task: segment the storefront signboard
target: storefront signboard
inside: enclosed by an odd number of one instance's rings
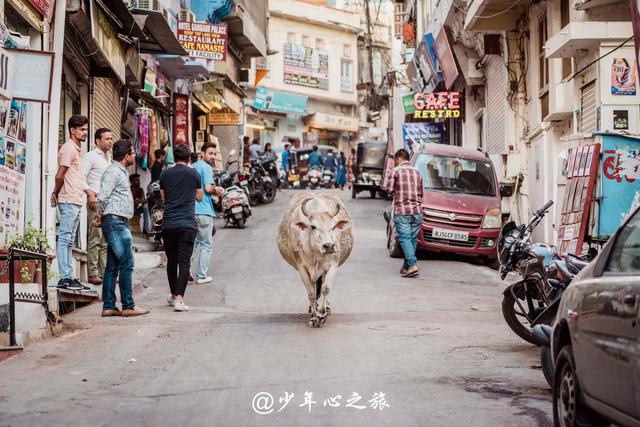
[[[329,77],[328,52],[326,51],[289,43],[285,43],[284,48],[284,82],[287,84],[304,86],[326,90],[329,88]]]
[[[450,91],[452,92],[439,92],[425,93],[419,92],[414,95],[414,118],[419,119],[447,119],[452,118],[456,119],[461,117],[461,106],[460,102],[461,96],[460,92]]]
[[[240,125],[240,115],[232,111],[212,111],[207,114],[207,124],[216,126],[235,125]]]
[[[405,123],[403,126],[403,144],[405,149],[411,153],[415,149],[422,144],[431,143],[444,143],[445,139],[443,125],[442,123]]]
[[[47,21],[51,21],[53,13],[55,6],[55,0],[28,0],[31,5],[42,14]]]
[[[436,83],[437,73],[432,62],[427,43],[423,38],[418,47],[414,59],[421,72],[426,86],[423,90],[427,92],[434,90]]]
[[[179,94],[174,94],[174,145],[183,144],[189,144],[189,123],[188,104],[189,98],[187,95]]]
[[[227,48],[227,24],[212,24],[204,22],[193,22],[179,21],[177,35],[179,41],[191,57],[201,58],[219,61],[225,61]]]
[[[424,88],[424,82],[422,78],[421,73],[414,61],[411,61],[407,67],[406,71],[409,81],[411,89],[415,92],[421,92]]]
[[[435,40],[434,48],[436,56],[442,72],[446,89],[450,89],[453,85],[459,74],[453,53],[450,46],[446,32],[444,27],[442,27]]]
[[[603,135],[603,154],[601,162],[601,185],[602,197],[599,204],[598,227],[597,234],[599,239],[605,239],[611,236],[628,214],[640,204],[640,139],[616,135]]]
[[[106,59],[114,73],[123,84],[126,83],[126,57],[125,52],[121,45],[117,36],[117,32],[110,23],[108,18],[94,0],[91,3],[92,31],[92,35],[96,42],[101,52]]]
[[[403,110],[405,115],[410,114],[414,114],[415,111],[414,100],[415,93],[408,93],[410,94],[403,95],[402,98]]]
[[[268,90],[258,86],[253,102],[253,106],[258,109],[283,113],[304,114],[308,99],[307,96]]]
[[[16,49],[9,49],[14,61],[13,70],[13,85],[12,98],[29,101],[49,103],[50,101],[51,84],[53,68],[54,54],[49,52],[35,51]]]
[[[359,127],[359,121],[357,117],[330,114],[317,112],[313,115],[308,124],[308,126],[312,128],[334,130],[340,130],[352,132],[357,132]]]

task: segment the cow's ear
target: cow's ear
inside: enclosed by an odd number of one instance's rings
[[[350,225],[350,221],[346,220],[341,220],[336,223],[335,228],[342,230],[346,228],[347,228],[348,225]]]
[[[300,230],[304,230],[310,227],[309,226],[309,225],[304,222],[297,222],[295,223],[294,223],[293,227]]]

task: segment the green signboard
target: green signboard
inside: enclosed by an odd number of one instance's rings
[[[403,95],[402,97],[403,107],[405,115],[410,114],[414,114],[415,110],[414,101],[414,93],[409,93],[411,94]]]

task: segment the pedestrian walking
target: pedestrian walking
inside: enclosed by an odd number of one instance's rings
[[[199,173],[201,180],[201,187],[204,191],[203,197],[202,201],[195,201],[195,218],[197,229],[191,263],[196,265],[196,275],[195,280],[197,284],[213,283],[213,279],[208,273],[210,260],[212,249],[213,231],[215,218],[215,211],[211,195],[217,195],[221,196],[224,191],[223,189],[214,185],[212,165],[215,158],[216,150],[213,144],[209,143],[204,143],[201,149],[202,158],[193,164],[193,168]],[[199,258],[196,256],[199,250]]]
[[[179,144],[174,149],[174,159],[177,165],[162,172],[160,180],[161,193],[164,199],[163,234],[164,247],[167,258],[167,274],[171,292],[167,302],[177,311],[188,311],[189,307],[184,302],[184,296],[190,273],[190,260],[192,256],[197,227],[195,216],[195,201],[202,201],[204,196],[200,174],[193,168],[188,165],[191,152],[189,146],[185,144]]]
[[[342,191],[347,183],[347,174],[346,165],[347,161],[344,152],[341,151],[337,160],[336,186],[340,188]]]
[[[350,184],[350,186],[353,185],[353,181],[355,180],[355,176],[356,160],[357,152],[355,148],[351,148],[349,158],[348,156],[347,163],[347,179]]]
[[[409,163],[410,155],[405,149],[399,149],[394,156],[396,166],[394,168],[390,186],[393,196],[394,219],[397,235],[404,254],[404,264],[401,270],[401,277],[416,277],[419,273],[416,255],[418,237],[422,221],[423,180],[420,172]]]
[[[290,144],[285,144],[283,152],[281,156],[281,166],[284,173],[284,179],[283,188],[288,188],[289,184],[289,176],[291,172],[292,159],[292,154],[290,150]]]
[[[101,227],[108,245],[106,266],[104,275],[102,317],[121,316],[129,317],[148,314],[149,310],[136,306],[133,297],[132,283],[134,266],[134,258],[132,246],[132,236],[129,225],[129,221],[132,217],[134,212],[134,202],[129,183],[129,174],[126,167],[134,164],[136,153],[130,140],[118,140],[113,147],[113,161],[103,174],[101,182],[101,190],[97,198],[96,215],[92,225]],[[122,310],[117,308],[115,289],[117,280],[119,284],[120,296]]]
[[[162,171],[164,167],[164,163],[166,158],[166,154],[165,150],[161,149],[156,149],[154,152],[154,159],[155,157],[154,163],[151,168],[151,183],[159,180]]]
[[[84,170],[84,175],[87,186],[97,195],[100,191],[100,187],[101,179],[105,171],[111,162],[110,156],[110,151],[113,145],[113,141],[112,132],[106,128],[100,128],[95,133],[95,148],[86,155],[83,162]],[[96,200],[89,200],[88,207],[88,222],[89,226],[87,248],[87,259],[88,279],[89,283],[96,285],[101,285],[103,281],[102,277],[105,269],[107,253],[107,244],[101,229],[92,225],[95,216],[96,204]]]
[[[81,284],[74,274],[74,261],[72,251],[80,219],[80,214],[86,193],[90,204],[96,202],[96,194],[86,184],[82,171],[81,144],[86,140],[88,133],[88,118],[81,115],[72,115],[68,121],[68,127],[70,135],[70,139],[62,145],[58,153],[58,168],[55,178],[54,190],[50,198],[51,207],[58,207],[60,219],[56,252],[58,267],[58,272],[61,278],[58,283],[59,288],[71,290],[89,290],[90,288]]]

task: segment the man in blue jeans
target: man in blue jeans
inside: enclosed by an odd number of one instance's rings
[[[202,201],[195,200],[195,215],[197,231],[191,263],[193,264],[196,259],[196,251],[200,251],[196,272],[196,284],[202,284],[210,283],[214,280],[208,273],[212,247],[214,221],[215,217],[215,212],[211,195],[215,194],[222,195],[224,189],[214,186],[212,164],[216,154],[216,147],[210,143],[204,143],[201,149],[202,158],[191,166],[200,174],[202,187],[204,191],[204,196]]]
[[[419,274],[416,255],[418,237],[422,220],[423,181],[420,172],[409,163],[410,155],[406,150],[401,149],[396,152],[394,157],[396,166],[393,171],[390,185],[393,195],[394,220],[398,239],[403,251],[405,260],[401,272],[401,277],[417,277]]]
[[[97,198],[96,214],[92,225],[101,227],[108,245],[106,265],[103,284],[103,317],[122,316],[128,317],[146,314],[150,311],[136,306],[133,299],[132,280],[132,275],[134,268],[134,258],[132,246],[132,237],[129,225],[129,219],[133,216],[134,210],[133,196],[130,190],[128,167],[135,162],[135,152],[130,140],[118,140],[113,147],[113,162],[105,171],[101,179],[100,192]],[[117,309],[116,302],[115,286],[119,275],[119,282],[122,310]]]
[[[60,215],[60,223],[56,249],[59,274],[61,278],[58,283],[58,288],[70,290],[89,290],[90,288],[81,284],[74,274],[74,261],[72,253],[76,235],[80,220],[80,214],[86,193],[90,203],[96,202],[96,193],[87,186],[82,169],[81,160],[81,143],[87,139],[88,133],[88,118],[81,115],[72,115],[68,122],[70,138],[60,149],[58,153],[58,168],[55,178],[55,186],[50,201],[52,207],[58,207]]]

